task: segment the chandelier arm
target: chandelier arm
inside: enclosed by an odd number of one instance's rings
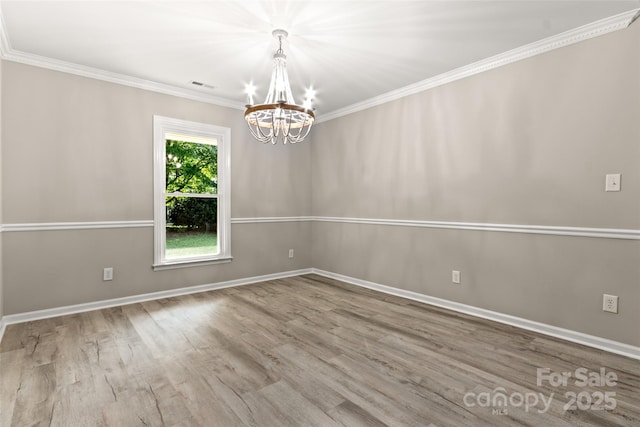
[[[249,128],[251,129],[251,132],[255,139],[262,143],[264,143],[268,142],[270,138],[265,138],[265,136],[260,133],[262,132],[256,132],[253,128]]]
[[[311,129],[311,126],[306,126],[308,127],[304,128],[304,132],[302,129],[295,137],[298,143],[299,142],[300,142],[306,138],[309,133]]]
[[[305,112],[303,113],[295,112],[291,111],[291,116],[296,116],[296,126],[289,126],[289,131],[287,135],[287,139],[292,143],[301,142],[308,134],[311,128],[313,121],[310,115]],[[304,118],[301,123],[299,116],[304,115]],[[295,119],[291,118],[290,120],[292,121]]]
[[[258,132],[261,137],[259,140],[264,143],[266,143],[270,141],[274,138],[274,130],[272,127],[268,133],[264,133],[263,130],[263,126],[260,126],[258,122],[258,124],[256,127],[257,132]]]
[[[292,143],[302,142],[306,137],[309,133],[312,126],[312,123],[306,124],[309,121],[306,121],[304,126],[300,128],[296,134],[290,134],[289,138]]]
[[[263,126],[260,126],[260,118],[256,115],[251,117],[247,115],[247,121],[249,124],[249,128],[252,134],[259,142],[266,143],[272,139],[273,135],[273,129],[268,133],[264,133],[262,130]],[[255,123],[253,126],[250,122],[250,120],[255,121]]]

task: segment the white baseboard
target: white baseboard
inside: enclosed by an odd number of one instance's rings
[[[6,325],[14,324],[66,315],[124,305],[202,292],[257,283],[260,282],[307,274],[311,274],[311,268],[277,273],[232,280],[221,282],[180,288],[144,294],[86,303],[28,312],[4,316],[0,322],[2,333]],[[2,338],[2,334],[0,334],[0,342]]]
[[[312,273],[370,289],[432,305],[458,312],[513,326],[569,341],[577,343],[640,360],[640,347],[635,346],[611,340],[526,319],[480,308],[460,303],[388,286],[318,269],[312,268]]]
[[[6,326],[6,324],[3,317],[0,317],[0,342],[1,344],[2,340]]]
[[[640,361],[640,347],[634,346],[619,342],[526,319],[422,294],[384,285],[314,268],[309,268],[284,272],[182,288],[74,305],[3,316],[0,320],[0,343],[7,325],[89,311],[147,301],[220,289],[251,284],[271,280],[308,274],[315,274],[385,293],[440,307],[532,331],[629,357]]]

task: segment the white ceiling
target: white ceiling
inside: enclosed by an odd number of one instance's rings
[[[289,42],[284,46],[289,62],[288,68],[295,99],[302,102],[305,87],[312,85],[317,91],[317,114],[326,114],[469,64],[614,15],[640,7],[640,1],[524,1],[312,0],[260,0],[210,1],[0,1],[5,50],[25,56],[39,56],[173,86],[195,90],[238,104],[245,103],[244,85],[252,80],[258,89],[256,100],[261,101],[265,96],[271,69],[271,57],[277,45],[270,32],[277,27],[290,31]],[[194,80],[211,85],[214,89],[198,88],[189,83]]]

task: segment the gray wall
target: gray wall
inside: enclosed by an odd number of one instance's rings
[[[4,224],[17,223],[152,220],[152,118],[154,114],[226,126],[232,128],[232,214],[234,218],[272,216],[324,216],[640,229],[640,25],[548,53],[315,126],[310,144],[265,147],[251,140],[239,111],[10,62],[2,63],[1,198]],[[640,241],[319,222],[232,225],[232,264],[152,272],[152,228],[7,232],[1,233],[4,315],[252,276],[313,267],[629,343],[640,346]],[[603,193],[604,173],[622,172],[622,193]],[[620,295],[620,315],[600,311],[603,292]],[[115,267],[114,282],[101,282],[102,267]],[[451,285],[451,269],[462,270],[462,284]],[[296,249],[296,259],[287,259],[288,248]]]
[[[232,136],[232,217],[297,216],[310,214],[310,144],[281,147],[263,146],[251,138],[240,111],[6,61],[2,69],[3,130],[2,160],[4,223],[34,223],[153,220],[153,167],[152,116],[159,115],[230,127]],[[310,267],[310,223],[278,223],[274,224],[233,224],[231,239],[233,263],[154,272],[151,267],[153,260],[153,231],[151,227],[118,229],[4,232],[4,315],[119,297]],[[103,267],[114,267],[114,282],[102,282]],[[288,259],[288,248],[295,248],[295,259]]]
[[[534,57],[318,125],[312,134],[312,209],[315,216],[397,219],[607,228],[640,229],[640,22],[632,27]],[[317,268],[533,320],[640,346],[640,241],[356,224],[315,222],[312,227],[312,265]],[[603,292],[620,296],[620,313],[616,315],[601,312]],[[622,172],[622,193],[604,193],[604,175]],[[462,271],[462,284],[450,283],[453,269]]]
[[[2,160],[3,156],[2,151],[2,77],[3,61],[0,60],[0,229],[1,227],[3,218],[2,217],[3,205],[2,201],[3,197],[2,191],[3,187],[2,174]],[[3,308],[4,304],[3,293],[3,275],[4,277],[3,268],[3,234],[4,233],[0,232],[0,320],[1,322],[4,311]]]

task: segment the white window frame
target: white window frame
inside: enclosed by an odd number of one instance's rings
[[[231,132],[230,128],[154,115],[153,119],[154,135],[154,226],[154,270],[159,270],[225,262],[231,262],[230,231],[230,148]],[[166,193],[166,140],[168,134],[185,135],[185,140],[189,141],[188,137],[216,139],[218,148],[218,170],[217,194],[210,196],[218,199],[217,208],[217,242],[219,250],[218,254],[166,259],[165,255],[166,243],[166,196],[171,194]]]

